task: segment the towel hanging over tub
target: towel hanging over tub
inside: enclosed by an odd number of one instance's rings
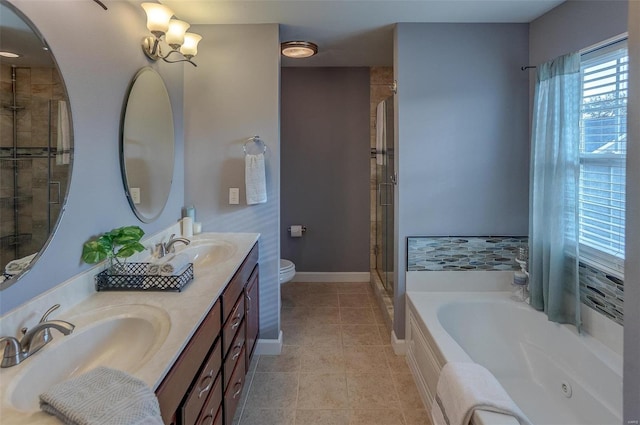
[[[248,205],[267,203],[266,177],[265,166],[265,157],[263,153],[258,154],[245,154],[245,173],[246,195],[246,200]]]
[[[434,425],[470,425],[474,411],[481,410],[500,413],[513,416],[522,425],[532,425],[529,420],[504,389],[490,371],[477,363],[450,362],[445,364],[440,373],[436,389],[436,395],[432,405],[432,421]]]

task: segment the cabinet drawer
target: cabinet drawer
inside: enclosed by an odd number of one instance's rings
[[[221,325],[221,302],[216,303],[193,336],[180,356],[157,389],[156,394],[158,398],[163,419],[167,424],[178,410],[180,403],[191,385],[207,354],[211,348],[220,331]]]
[[[229,349],[234,338],[240,327],[244,317],[245,309],[244,301],[244,297],[240,297],[237,302],[234,308],[231,312],[231,315],[227,318],[223,328],[223,356],[226,357]]]
[[[251,274],[252,271],[258,260],[258,246],[256,243],[225,290],[222,295],[222,310],[223,318],[229,317],[229,315],[233,309],[235,304]]]
[[[200,416],[197,422],[183,423],[183,425],[189,425],[193,424],[202,425],[213,425],[217,424],[218,416],[222,417],[222,399],[223,395],[222,376],[218,375],[212,390],[204,408],[203,408]]]
[[[227,356],[224,363],[225,381],[225,388],[229,385],[229,381],[231,377],[232,373],[235,368],[236,364],[243,353],[246,352],[245,345],[245,321],[243,321],[236,336],[231,345],[231,347]]]
[[[245,381],[245,357],[244,359],[245,352],[243,348],[237,362],[235,370],[233,372],[229,385],[225,390],[224,399],[224,408],[225,424],[232,424],[234,415],[236,411],[243,389]]]
[[[219,339],[215,347],[210,354],[203,368],[198,376],[195,380],[191,389],[187,396],[182,408],[182,424],[185,425],[195,423],[209,395],[214,388],[216,378],[220,370],[222,361],[221,350],[221,343]],[[218,385],[223,381],[218,377]]]

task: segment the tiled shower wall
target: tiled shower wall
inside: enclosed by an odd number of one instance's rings
[[[370,70],[370,148],[376,148],[376,110],[378,103],[392,95],[393,71],[393,67],[372,67]],[[376,220],[376,204],[377,200],[376,183],[376,157],[370,158],[370,259],[371,271],[375,270],[376,266],[375,245],[381,246],[381,242],[376,232],[377,225]]]
[[[51,163],[51,181],[60,181],[60,202],[64,199],[68,181],[69,165],[56,165],[55,152],[49,152],[50,133],[55,136],[57,131],[57,101],[67,99],[57,71],[53,68],[16,68],[16,103],[20,108],[17,113],[17,136],[19,161],[11,161],[6,159],[12,157],[13,141],[13,113],[8,107],[12,102],[11,67],[4,64],[0,69],[0,204],[0,234],[2,241],[0,248],[0,263],[3,267],[8,261],[14,258],[13,236],[14,230],[13,212],[14,202],[19,202],[19,224],[18,234],[23,235],[19,250],[18,257],[29,255],[40,249],[49,236],[49,222],[53,226],[57,220],[62,204],[52,203],[50,217],[46,205],[50,202],[49,189],[49,163]],[[18,198],[14,200],[13,185],[13,169],[14,163],[18,164]],[[57,201],[58,185],[52,185],[51,201]],[[51,141],[55,149],[55,137]],[[50,114],[54,119],[50,121]]]
[[[407,271],[451,271],[480,270],[520,270],[515,260],[519,246],[528,246],[528,237],[409,237],[407,245]],[[620,325],[623,324],[624,283],[622,279],[585,264],[581,261],[579,274],[580,294],[582,302]]]

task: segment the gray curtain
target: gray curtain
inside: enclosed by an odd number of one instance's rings
[[[578,207],[577,203],[579,170],[579,148],[580,132],[579,127],[581,92],[580,55],[575,53],[559,57],[537,67],[537,79],[534,102],[532,137],[530,192],[529,247],[530,302],[533,307],[546,313],[552,322],[569,323],[581,327],[578,274]]]

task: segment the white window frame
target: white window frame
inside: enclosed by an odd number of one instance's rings
[[[599,247],[583,242],[579,237],[579,253],[580,261],[603,272],[622,279],[624,278],[624,267],[625,257],[624,252],[615,252],[607,251]],[[612,154],[608,155],[604,154],[594,155],[580,153],[580,169],[581,173],[583,164],[588,163],[593,164],[602,163],[607,165],[614,164],[619,161],[626,167],[626,154]],[[619,42],[626,41],[627,34],[605,41],[598,46],[594,46],[581,52],[583,55],[593,51]],[[580,229],[578,229],[578,235],[580,234]],[[583,81],[583,76],[580,80]],[[578,227],[581,224],[577,223]]]

